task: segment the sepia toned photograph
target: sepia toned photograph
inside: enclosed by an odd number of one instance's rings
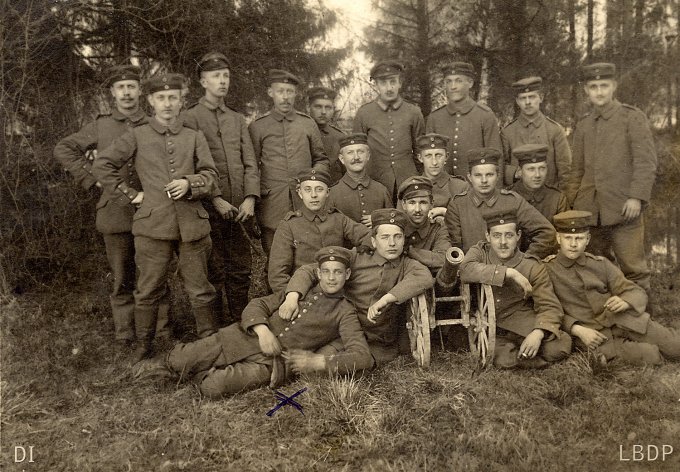
[[[161,471],[404,471],[680,471],[680,0],[1,0],[0,201],[0,471]]]

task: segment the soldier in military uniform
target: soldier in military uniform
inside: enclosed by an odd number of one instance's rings
[[[402,211],[393,209],[383,209],[372,212],[373,236],[371,241],[374,251],[362,251],[352,250],[351,267],[352,273],[346,284],[346,298],[357,307],[360,323],[366,335],[371,353],[377,366],[397,358],[400,332],[405,329],[403,314],[393,305],[403,303],[433,286],[434,281],[427,267],[403,254],[404,242],[404,230],[408,223],[408,218]],[[286,289],[286,299],[279,309],[279,315],[285,319],[292,319],[301,312],[306,312],[299,309],[298,300],[307,293],[316,281],[314,267],[306,264],[296,271]],[[325,354],[333,354],[343,348],[336,341],[318,351]]]
[[[296,269],[303,265],[313,263],[315,252],[326,246],[353,246],[370,245],[370,230],[365,226],[352,220],[334,208],[327,208],[328,188],[330,177],[326,170],[304,169],[297,176],[298,187],[297,192],[303,203],[301,208],[286,215],[277,228],[272,245],[269,261],[268,279],[271,289],[275,292],[283,290]]]
[[[210,216],[212,248],[209,264],[209,280],[217,291],[215,309],[216,321],[222,326],[226,320],[222,292],[225,294],[232,320],[239,316],[248,302],[252,261],[247,232],[252,232],[252,228],[255,205],[260,193],[260,178],[252,144],[244,116],[226,106],[224,101],[230,86],[230,66],[226,56],[217,52],[208,52],[198,62],[197,71],[205,94],[182,115],[185,124],[204,133],[219,175],[211,200],[204,202]]]
[[[448,149],[449,158],[446,168],[449,174],[464,177],[468,174],[469,170],[465,155],[468,150],[475,148],[485,148],[502,149],[497,120],[493,112],[487,105],[474,101],[470,96],[470,90],[474,83],[475,72],[471,64],[463,62],[456,62],[443,68],[444,82],[448,104],[433,111],[427,118],[426,133],[435,133],[450,137]]]
[[[397,187],[409,176],[417,174],[414,159],[416,138],[425,132],[424,119],[418,106],[404,101],[400,94],[402,83],[401,77],[404,67],[399,63],[391,60],[377,63],[371,70],[370,77],[375,83],[378,93],[377,99],[360,107],[354,119],[354,131],[367,134],[372,156],[369,166],[369,176],[383,184],[392,196],[393,203],[396,203]]]
[[[208,214],[199,201],[212,196],[217,173],[207,142],[202,132],[185,127],[179,117],[182,100],[180,95],[184,77],[180,74],[162,74],[149,79],[145,84],[147,98],[155,113],[148,123],[132,129],[99,154],[93,165],[93,172],[104,188],[122,202],[126,201],[132,206],[137,206],[132,225],[135,247],[135,261],[140,273],[135,291],[135,321],[138,344],[133,354],[133,360],[139,360],[149,354],[154,339],[159,300],[165,288],[169,266],[175,251],[178,255],[178,267],[196,319],[198,336],[204,337],[214,332],[212,306],[215,296],[215,288],[207,280],[207,263],[211,248]],[[141,183],[141,191],[124,180],[122,171],[132,159]]]
[[[414,176],[406,179],[399,187],[398,196],[401,207],[408,218],[408,224],[404,230],[406,253],[409,257],[422,263],[435,273],[444,265],[447,251],[451,246],[447,230],[443,225],[437,222],[432,222],[428,216],[433,204],[432,183],[426,176]]]
[[[315,87],[308,90],[309,113],[316,123],[319,128],[326,155],[329,160],[331,186],[340,180],[344,173],[344,169],[341,163],[338,159],[339,146],[339,142],[346,134],[330,122],[334,119],[335,111],[335,100],[337,95],[335,91],[331,89],[323,87]]]
[[[486,148],[469,150],[466,156],[470,171],[468,178],[471,184],[470,189],[453,197],[449,203],[445,217],[446,226],[453,246],[461,248],[465,252],[478,242],[485,240],[486,228],[484,216],[493,213],[509,213],[517,215],[518,223],[529,243],[526,253],[541,257],[545,257],[553,252],[555,237],[555,230],[546,218],[517,193],[496,187],[499,176],[498,163],[501,157],[499,150]]]
[[[326,371],[331,374],[342,374],[370,368],[373,363],[354,307],[343,297],[345,280],[350,276],[349,262],[350,251],[341,247],[326,247],[316,253],[315,271],[319,281],[299,303],[299,315],[293,321],[281,319],[277,310],[284,296],[283,292],[252,300],[243,312],[241,322],[221,329],[210,337],[190,343],[177,345],[170,353],[141,365],[135,371],[136,376],[163,373],[166,369],[175,376],[191,379],[205,396],[215,398],[266,385],[275,386],[286,377],[286,372],[307,373]],[[342,352],[331,355],[316,354],[311,352],[339,336],[343,347]],[[287,369],[280,367],[281,355],[286,359]]]
[[[448,146],[449,138],[445,136],[434,133],[429,133],[422,136],[417,139],[418,160],[423,164],[423,176],[429,178],[432,184],[433,206],[429,214],[430,219],[443,223],[443,217],[449,202],[453,195],[456,195],[468,189],[468,184],[463,177],[450,175],[446,169],[446,165],[448,158],[448,154],[447,150]]]
[[[550,256],[544,260],[556,294],[561,303],[565,313],[562,325],[564,330],[574,336],[575,346],[583,350],[592,350],[602,363],[617,358],[635,364],[660,364],[665,359],[680,360],[680,334],[677,330],[668,328],[651,319],[647,309],[648,296],[642,288],[625,277],[621,270],[606,258],[585,252],[590,239],[590,226],[593,216],[590,212],[573,210],[555,215],[554,222],[560,247],[558,254]]]
[[[467,252],[460,266],[460,281],[466,283],[481,283],[491,285],[495,301],[496,319],[496,345],[493,364],[502,368],[525,367],[538,368],[563,359],[570,355],[572,344],[571,336],[560,329],[564,314],[552,286],[549,275],[540,260],[534,256],[524,254],[518,247],[521,236],[516,216],[512,214],[495,213],[485,215],[487,227],[486,240],[477,243]]]
[[[616,71],[614,64],[598,63],[583,67],[584,88],[593,107],[592,111],[584,116],[576,126],[573,139],[573,164],[566,192],[567,198],[573,209],[589,211],[593,214],[591,251],[598,255],[611,256],[612,251],[625,276],[650,292],[650,273],[645,254],[643,210],[650,198],[656,174],[657,158],[653,139],[646,116],[637,108],[621,103],[613,97],[618,83],[614,79]]]
[[[256,208],[256,215],[262,231],[262,243],[265,253],[269,254],[275,231],[279,223],[289,211],[300,209],[301,203],[295,189],[295,177],[299,171],[310,167],[328,170],[328,161],[318,127],[311,117],[294,109],[294,103],[301,80],[291,73],[282,70],[272,69],[269,73],[269,84],[268,95],[272,98],[273,108],[267,113],[250,124],[249,129],[260,171],[261,200]]]
[[[547,219],[552,222],[552,217],[556,214],[567,210],[568,206],[565,195],[556,188],[546,182],[548,170],[547,160],[549,152],[548,146],[541,144],[525,144],[513,149],[512,153],[513,161],[517,163],[519,176],[519,180],[510,189],[521,195]]]
[[[546,183],[561,190],[565,189],[571,166],[571,153],[565,132],[561,125],[543,114],[540,109],[544,96],[541,77],[526,77],[512,84],[516,94],[516,102],[520,110],[520,115],[501,130],[501,138],[503,145],[504,155],[507,165],[505,172],[506,185],[511,185],[515,179],[518,164],[513,154],[514,149],[524,144],[543,144],[548,146]]]
[[[340,148],[339,159],[347,170],[340,181],[331,188],[327,206],[335,208],[353,220],[371,228],[371,212],[377,209],[393,207],[392,197],[383,184],[370,178],[367,174],[367,165],[371,157],[367,134],[362,133],[353,133],[340,139],[339,144]]]
[[[134,127],[147,122],[147,117],[139,106],[140,88],[140,70],[133,65],[121,65],[107,69],[105,83],[114,99],[115,107],[111,113],[99,115],[95,121],[86,125],[79,131],[61,140],[54,149],[54,156],[74,178],[77,184],[86,190],[103,188],[91,171],[96,153],[108,147],[114,140]],[[113,285],[110,300],[116,340],[126,349],[135,339],[133,290],[135,286],[134,239],[131,232],[134,207],[128,204],[127,199],[121,200],[120,194],[103,189],[96,207],[96,229],[102,233],[113,280]],[[168,323],[169,303],[167,289],[160,302],[157,330],[158,336],[169,336]],[[121,179],[131,185],[139,182],[132,161],[126,166],[120,169]]]

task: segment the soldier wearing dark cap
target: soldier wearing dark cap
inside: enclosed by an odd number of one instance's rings
[[[547,159],[549,152],[548,146],[541,144],[524,144],[512,150],[513,161],[517,163],[519,179],[511,188],[523,197],[541,213],[550,222],[555,214],[568,210],[568,205],[565,196],[556,188],[546,183],[548,171]]]
[[[506,184],[511,185],[516,175],[518,163],[514,157],[513,149],[526,144],[544,144],[549,148],[546,159],[547,167],[546,183],[564,190],[571,167],[571,153],[565,132],[561,125],[543,114],[540,109],[544,96],[542,79],[538,77],[526,77],[512,84],[516,97],[515,101],[520,110],[520,115],[501,130],[501,137],[503,144],[504,155],[507,164],[505,174]]]
[[[486,229],[485,216],[494,213],[511,213],[517,216],[518,223],[529,243],[526,253],[541,257],[545,257],[553,252],[555,236],[554,228],[544,216],[516,192],[497,188],[496,184],[499,177],[498,163],[501,157],[498,150],[486,148],[471,149],[466,155],[469,165],[470,172],[467,177],[471,185],[470,189],[453,197],[449,203],[445,217],[445,221],[452,245],[461,248],[465,252],[478,242],[485,239]]]
[[[461,282],[491,284],[495,302],[496,318],[496,345],[493,362],[497,367],[506,368],[518,367],[533,368],[545,367],[550,363],[562,360],[570,354],[572,345],[571,337],[560,329],[564,314],[552,286],[548,273],[539,259],[521,252],[518,247],[521,235],[516,214],[492,213],[484,216],[487,227],[485,241],[478,242],[467,251],[459,270]]]
[[[369,146],[372,152],[372,159],[369,163],[369,176],[383,184],[391,194],[395,204],[397,188],[405,178],[416,173],[414,158],[416,138],[425,132],[423,115],[418,106],[404,101],[400,95],[404,66],[394,61],[385,61],[377,64],[372,69],[370,75],[378,91],[378,97],[373,101],[364,105],[358,110],[354,120],[354,131],[367,134]]]
[[[400,186],[398,190],[398,196],[401,208],[407,216],[409,221],[404,231],[405,238],[406,254],[429,268],[435,273],[444,265],[447,251],[451,246],[447,230],[442,224],[430,220],[429,215],[433,205],[432,184],[428,178],[423,176],[413,176],[406,179]]]
[[[447,136],[441,135],[434,133],[428,133],[418,138],[417,143],[418,159],[423,165],[423,176],[429,178],[432,184],[433,207],[430,211],[429,217],[443,224],[443,217],[451,197],[468,189],[468,184],[463,177],[450,175],[446,169],[446,165],[449,156],[447,151],[449,139]]]
[[[113,280],[113,284],[110,301],[116,339],[125,350],[135,338],[133,290],[135,286],[134,241],[131,231],[134,207],[119,200],[119,194],[104,189],[93,174],[92,167],[97,152],[107,148],[114,140],[134,127],[147,122],[147,117],[139,106],[140,88],[140,69],[131,65],[113,66],[105,71],[104,86],[109,87],[115,106],[110,113],[99,115],[95,121],[86,125],[79,131],[61,140],[54,149],[54,156],[74,178],[84,190],[103,189],[96,207],[96,229],[102,233]],[[162,297],[157,329],[159,336],[170,336],[167,325],[169,305],[167,294]],[[121,179],[131,185],[140,185],[132,162],[120,169]]]
[[[663,359],[680,360],[680,334],[677,330],[668,328],[651,319],[647,309],[648,296],[641,287],[625,277],[621,270],[606,258],[585,252],[591,237],[590,228],[593,214],[586,211],[567,211],[554,216],[554,222],[560,247],[558,254],[550,256],[544,260],[556,294],[564,310],[563,329],[573,335],[576,348],[592,350],[603,363],[616,358],[635,364],[661,364]]]
[[[93,166],[93,172],[105,189],[115,195],[118,203],[137,207],[132,226],[135,248],[135,260],[139,273],[135,293],[135,321],[138,344],[132,358],[138,361],[150,353],[154,339],[159,300],[164,291],[169,269],[174,253],[178,253],[178,265],[197,325],[198,336],[204,337],[215,331],[212,308],[216,291],[207,278],[207,263],[211,248],[209,216],[201,203],[201,199],[212,197],[217,173],[207,142],[202,132],[185,127],[179,117],[182,104],[181,90],[185,81],[181,74],[162,74],[151,78],[144,85],[148,101],[155,113],[148,123],[133,128],[100,153]],[[141,188],[125,180],[121,171],[131,162],[135,164]]]
[[[229,89],[231,75],[229,62],[223,54],[210,51],[199,60],[197,70],[201,84],[205,91],[204,95],[182,114],[185,124],[204,133],[219,175],[211,200],[204,202],[210,216],[212,248],[209,264],[209,279],[217,291],[215,311],[216,320],[222,325],[226,314],[222,303],[224,291],[232,320],[240,315],[248,302],[252,261],[247,232],[253,233],[255,203],[260,194],[260,178],[252,144],[244,116],[228,107],[224,102]]]
[[[318,282],[299,303],[299,315],[293,320],[283,320],[276,312],[284,297],[282,292],[251,300],[243,312],[241,321],[221,329],[210,337],[186,344],[179,344],[169,353],[139,366],[134,373],[138,376],[163,372],[195,382],[203,395],[215,398],[267,385],[275,387],[291,373],[326,372],[335,376],[370,368],[373,362],[354,307],[344,297],[344,285],[350,274],[350,251],[341,247],[326,247],[316,252],[314,268]],[[338,337],[343,351],[325,355],[312,352]]]
[[[367,166],[372,154],[368,145],[368,137],[363,133],[353,133],[340,139],[339,144],[339,160],[347,170],[341,180],[336,184],[332,186],[327,205],[335,208],[353,220],[371,228],[371,212],[377,209],[393,207],[392,197],[383,184],[370,178],[367,174]]]
[[[296,269],[303,265],[312,263],[315,252],[325,246],[353,246],[370,245],[370,230],[365,226],[352,220],[332,207],[328,208],[326,204],[329,192],[330,177],[326,170],[304,169],[297,175],[297,193],[304,205],[299,209],[288,213],[280,223],[275,233],[269,258],[268,279],[271,289],[275,292],[283,290]]]
[[[463,62],[456,62],[443,68],[443,78],[448,104],[433,111],[427,118],[426,129],[428,133],[438,133],[449,137],[449,158],[446,169],[451,175],[466,176],[469,171],[465,155],[468,150],[475,148],[485,148],[502,149],[497,120],[493,112],[487,105],[474,101],[470,96],[470,90],[474,83],[475,72],[471,64]]]
[[[650,287],[650,273],[645,254],[643,209],[650,199],[657,168],[657,157],[653,139],[647,119],[643,112],[632,106],[620,103],[614,97],[617,84],[615,77],[615,65],[606,63],[599,63],[583,67],[584,88],[593,108],[578,123],[574,131],[572,170],[566,192],[567,198],[573,209],[593,212],[591,252],[611,258],[612,251],[625,276],[649,291]]]
[[[434,281],[427,267],[403,254],[405,238],[404,231],[408,224],[408,218],[402,211],[393,209],[383,209],[372,212],[373,230],[372,244],[373,252],[352,250],[351,268],[352,273],[345,286],[345,297],[356,306],[361,325],[366,335],[371,353],[378,366],[394,359],[398,354],[398,341],[401,331],[405,329],[403,314],[393,305],[403,303],[433,286]],[[290,320],[300,313],[298,300],[307,293],[316,281],[313,265],[305,265],[296,271],[286,289],[286,299],[279,309],[279,316]],[[341,347],[335,342],[318,351],[327,355],[336,353]]]
[[[332,123],[335,115],[335,100],[337,95],[335,91],[331,89],[323,87],[315,87],[308,90],[309,113],[316,123],[319,128],[325,152],[329,160],[331,183],[333,185],[340,180],[344,172],[343,166],[338,159],[339,146],[339,142],[346,134]]]
[[[256,211],[258,222],[262,231],[262,243],[265,253],[269,254],[275,231],[279,223],[289,211],[300,209],[301,203],[297,195],[295,179],[299,171],[312,167],[317,170],[324,169],[328,172],[329,166],[318,127],[311,117],[294,109],[294,105],[298,87],[302,81],[293,74],[282,70],[272,69],[269,73],[269,84],[268,94],[272,99],[274,108],[250,124],[249,129],[260,170],[261,199]]]

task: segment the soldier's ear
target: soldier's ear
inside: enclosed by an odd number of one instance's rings
[[[315,273],[318,280],[322,279],[321,278],[321,271],[319,267],[315,268]]]
[[[372,236],[371,239],[371,244],[374,249],[376,249],[377,248],[377,244],[376,240],[374,236]]]
[[[487,242],[490,242],[491,240],[489,231],[487,231],[489,230],[485,231],[485,237]]]
[[[347,268],[345,272],[346,279],[349,279],[351,275],[351,269],[349,268]]]
[[[270,86],[267,91],[268,96],[271,98],[273,98],[273,90],[271,86]]]
[[[417,160],[421,163],[423,163],[423,159],[420,153],[418,153],[417,156]]]
[[[522,237],[522,231],[521,229],[517,229],[517,233],[519,239],[520,238]]]

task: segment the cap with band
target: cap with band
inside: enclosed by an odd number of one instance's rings
[[[316,262],[320,265],[325,262],[330,261],[337,261],[342,263],[348,268],[350,264],[352,253],[350,250],[343,247],[337,246],[328,246],[320,249],[316,252],[315,257]]]
[[[373,66],[370,72],[370,78],[375,79],[384,78],[395,75],[400,74],[404,71],[404,67],[401,63],[391,60],[380,62]]]
[[[334,90],[324,87],[314,87],[309,89],[307,94],[309,103],[311,103],[317,99],[324,99],[334,101],[337,95],[337,94]]]
[[[329,172],[324,169],[317,169],[309,168],[301,170],[297,175],[296,180],[298,185],[306,181],[319,181],[324,183],[329,187],[331,180]]]
[[[538,91],[542,90],[542,78],[537,76],[533,76],[531,77],[527,77],[517,81],[512,84],[512,87],[517,94],[521,93],[525,93],[534,91]]]
[[[182,74],[174,73],[164,73],[153,76],[145,82],[144,87],[145,93],[150,94],[160,91],[175,90],[180,90],[184,88],[186,84],[186,79]]]
[[[447,149],[449,138],[443,135],[434,133],[430,133],[421,136],[416,139],[416,148],[418,152],[430,149]]]
[[[506,212],[498,212],[484,215],[484,219],[488,230],[496,226],[514,223],[517,225],[518,221],[516,214],[505,211]]]
[[[225,69],[230,69],[230,65],[228,59],[224,54],[217,52],[209,52],[203,56],[199,61],[197,67],[197,71],[198,73],[211,71]]]
[[[138,67],[131,65],[118,65],[108,68],[105,72],[105,85],[109,87],[113,85],[116,82],[126,80],[132,80],[139,81],[141,75],[140,70]]]
[[[591,80],[610,79],[615,77],[616,73],[616,68],[615,64],[611,63],[596,63],[584,66],[583,65],[582,72],[583,80],[586,81]]]
[[[431,181],[429,178],[422,176],[413,176],[404,180],[400,185],[398,189],[398,199],[403,200],[416,197],[425,197],[432,196],[432,190],[433,186]]]
[[[553,216],[553,225],[558,233],[580,233],[589,230],[592,225],[592,221],[593,213],[586,211],[571,210],[559,213]]]
[[[362,133],[355,133],[341,137],[338,141],[339,147],[341,149],[347,146],[357,144],[361,144],[368,145],[368,138],[366,134]]]
[[[512,149],[512,156],[517,159],[519,165],[521,165],[542,162],[546,162],[549,149],[547,145],[539,144],[525,144]]]
[[[466,156],[470,170],[474,165],[491,164],[498,165],[499,161],[501,157],[500,151],[493,148],[475,148],[467,151]]]
[[[471,63],[463,62],[454,62],[442,68],[442,72],[445,77],[451,75],[462,75],[475,79],[475,73],[474,68]]]
[[[379,225],[388,224],[399,226],[402,230],[405,229],[408,224],[408,217],[403,211],[395,209],[379,209],[373,211],[371,214],[371,219],[372,227],[376,229]]]
[[[284,83],[291,84],[297,86],[301,84],[302,82],[300,78],[293,74],[284,70],[276,69],[270,69],[268,77],[269,84],[278,83]]]

